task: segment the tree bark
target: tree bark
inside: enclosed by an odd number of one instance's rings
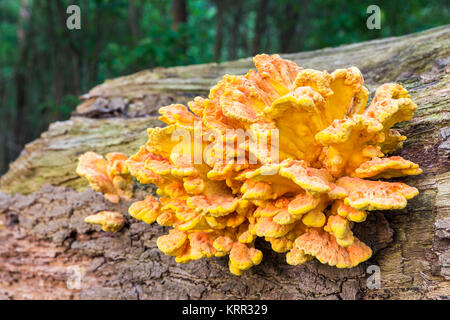
[[[91,150],[104,154],[113,150],[132,154],[147,140],[145,128],[160,125],[154,114],[160,106],[172,103],[184,103],[198,94],[205,96],[211,86],[224,74],[242,74],[252,67],[251,58],[232,62],[150,70],[108,81],[83,96],[84,101],[68,121],[54,123],[39,139],[27,145],[0,182],[0,298],[143,299],[244,299],[448,299],[450,295],[450,150],[449,102],[450,92],[450,25],[415,34],[308,52],[284,55],[302,67],[329,70],[355,65],[363,71],[368,89],[373,93],[377,86],[386,82],[399,82],[407,88],[419,108],[412,120],[397,127],[409,139],[397,154],[420,164],[424,171],[421,175],[400,180],[418,188],[421,195],[411,200],[406,209],[387,212],[373,212],[365,223],[358,224],[355,233],[374,250],[374,256],[370,260],[352,269],[338,269],[312,261],[300,266],[287,266],[284,255],[273,252],[263,240],[255,243],[264,253],[263,262],[240,277],[229,274],[226,258],[205,259],[185,264],[175,264],[173,257],[164,256],[156,247],[156,238],[165,233],[162,227],[138,222],[127,214],[127,208],[131,202],[109,203],[99,194],[92,191],[75,173],[77,158],[81,153]],[[115,234],[103,232],[83,222],[85,216],[101,210],[112,210],[122,212],[126,218],[126,228]],[[379,265],[381,273],[381,288],[369,289],[366,283],[371,274],[366,272],[369,265]],[[69,285],[75,269],[81,276],[81,286],[77,288]],[[136,186],[135,199],[142,199],[147,191]]]

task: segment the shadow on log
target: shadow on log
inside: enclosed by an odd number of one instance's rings
[[[156,238],[165,232],[162,227],[138,222],[126,214],[130,202],[115,205],[105,201],[102,196],[88,189],[86,183],[75,174],[77,156],[89,150],[104,154],[113,150],[133,154],[147,140],[145,128],[162,124],[155,117],[158,107],[172,103],[184,103],[197,95],[206,95],[211,85],[224,74],[243,74],[253,66],[250,59],[221,63],[151,70],[107,81],[83,96],[84,101],[68,121],[54,123],[39,139],[27,145],[20,156],[0,180],[0,298],[9,299],[25,298],[84,299],[316,299],[448,299],[450,295],[450,152],[449,104],[450,100],[450,27],[446,26],[415,34],[283,56],[306,68],[333,70],[354,65],[361,69],[367,86],[372,93],[377,86],[386,82],[399,82],[408,90],[419,108],[413,120],[396,128],[409,138],[398,154],[419,164],[424,171],[422,175],[401,180],[419,189],[421,193],[402,210],[370,214],[368,221],[359,225],[355,233],[375,251],[369,261],[355,268],[342,270],[311,261],[301,266],[286,265],[284,255],[275,253],[262,241],[255,244],[264,252],[263,262],[240,277],[229,274],[226,258],[205,259],[181,265],[157,250]],[[126,227],[117,234],[107,233],[83,222],[86,216],[102,210],[121,211],[126,217]],[[367,282],[370,275],[366,271],[369,265],[379,265],[381,273],[381,288],[369,290]],[[142,199],[146,191],[139,189],[135,194],[136,199]]]

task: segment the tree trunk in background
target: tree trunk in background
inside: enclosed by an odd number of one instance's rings
[[[6,143],[6,142],[8,138],[6,135],[0,136],[0,175],[3,174],[3,168],[5,168],[7,164]],[[5,105],[6,97],[6,90],[5,81],[2,74],[0,74],[0,105]],[[7,125],[6,117],[7,113],[6,110],[0,109],[0,128],[8,128]]]
[[[22,0],[20,5],[17,29],[17,37],[18,57],[15,77],[16,99],[16,113],[14,127],[14,140],[15,146],[18,148],[24,144],[25,136],[24,128],[25,116],[25,110],[27,101],[26,90],[26,71],[23,66],[25,65],[27,41],[27,31],[26,27],[31,15],[30,13],[29,0]]]
[[[187,5],[186,0],[173,0],[172,9],[172,16],[173,18],[172,29],[176,30],[177,29],[179,24],[182,23],[186,23],[187,21]]]
[[[409,138],[397,154],[420,164],[424,174],[399,180],[419,189],[421,195],[411,200],[406,209],[387,212],[372,212],[367,221],[355,227],[355,233],[374,250],[374,256],[370,260],[352,269],[338,269],[312,261],[300,266],[287,266],[284,254],[277,254],[262,240],[255,244],[265,254],[262,263],[238,277],[229,273],[226,258],[204,259],[186,264],[175,264],[173,257],[164,256],[156,247],[156,237],[168,232],[161,227],[138,222],[126,213],[131,202],[123,202],[117,205],[109,203],[99,194],[92,191],[74,172],[79,154],[91,150],[103,154],[116,150],[132,155],[147,139],[145,128],[161,125],[154,115],[159,107],[173,103],[185,103],[196,95],[206,96],[210,87],[224,74],[243,74],[253,67],[251,59],[215,64],[198,65],[165,69],[161,68],[111,80],[91,90],[69,121],[55,123],[37,140],[29,144],[0,181],[0,251],[0,298],[145,299],[228,299],[232,298],[245,299],[448,299],[450,295],[450,172],[450,116],[448,107],[450,102],[450,25],[415,34],[283,56],[301,66],[329,71],[354,65],[360,68],[372,94],[381,83],[396,81],[406,87],[419,108],[412,120],[399,126],[398,130]],[[101,210],[121,211],[127,222],[125,228],[116,234],[107,233],[83,222],[85,216]],[[368,265],[379,265],[381,272],[381,289],[369,289],[365,283],[370,275],[366,272]],[[82,276],[80,289],[66,285],[77,271]],[[145,192],[138,186],[134,200],[143,199]]]
[[[265,34],[265,31],[267,23],[266,18],[267,14],[268,0],[260,0],[260,1],[259,5],[257,9],[257,13],[254,30],[254,37],[252,47],[252,54],[255,55],[262,51],[261,45],[261,41]]]
[[[280,31],[280,51],[284,53],[289,52],[289,48],[291,47],[291,43],[294,37],[296,29],[296,26],[298,23],[299,10],[297,10],[296,5],[292,3],[286,3],[283,9],[285,13],[279,16],[286,18],[282,21],[279,21]]]
[[[230,44],[229,59],[232,60],[236,59],[238,55],[238,51],[240,36],[240,30],[242,15],[243,1],[241,0],[235,0],[232,7],[233,9],[232,21],[231,30]]]
[[[187,22],[188,17],[187,4],[186,0],[173,0],[171,11],[172,11],[172,30],[176,31],[180,31],[178,26]],[[185,34],[183,29],[181,31],[180,37],[177,40],[177,45],[178,49],[174,52],[181,52],[185,54],[188,48],[188,39]]]
[[[221,0],[215,0],[216,10],[216,19],[215,17],[216,25],[216,31],[214,47],[214,60],[218,62],[219,60],[220,62],[222,48],[223,40],[223,20],[224,2]]]
[[[310,29],[308,25],[311,20],[308,11],[309,0],[299,0],[297,4],[299,7],[296,17],[296,22],[294,27],[293,25],[293,31],[289,42],[286,48],[287,52],[292,52],[299,51],[303,50],[303,41],[307,38],[305,35]]]
[[[141,34],[140,23],[141,22],[140,15],[140,10],[143,8],[139,8],[136,4],[136,0],[129,0],[128,6],[128,10],[129,24],[130,30],[133,37],[134,41],[136,41],[141,38]]]

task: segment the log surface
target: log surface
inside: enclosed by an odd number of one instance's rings
[[[223,74],[244,74],[253,66],[250,58],[230,62],[151,70],[107,81],[86,94],[70,120],[54,123],[39,139],[27,145],[0,182],[0,298],[67,299],[335,299],[448,299],[450,295],[450,56],[450,25],[410,35],[282,56],[303,67],[329,71],[354,65],[362,70],[366,85],[373,94],[377,86],[386,82],[397,82],[406,87],[419,108],[412,120],[397,127],[408,139],[397,154],[418,163],[424,171],[422,175],[400,180],[418,188],[421,194],[411,201],[404,210],[372,213],[366,222],[358,225],[355,233],[374,250],[374,257],[354,269],[341,270],[312,261],[300,266],[287,266],[284,254],[274,253],[263,240],[255,243],[264,253],[263,262],[240,277],[229,274],[226,258],[205,259],[180,266],[156,248],[156,238],[168,231],[161,227],[138,222],[126,214],[130,201],[115,205],[104,201],[102,196],[88,189],[86,182],[77,177],[75,170],[78,155],[90,150],[103,154],[116,150],[131,155],[147,140],[145,128],[162,124],[156,118],[157,108],[172,103],[185,103],[197,95],[206,96],[209,89]],[[84,217],[100,210],[113,210],[123,212],[127,222],[123,230],[115,234],[103,232],[83,222]],[[381,288],[369,289],[367,283],[371,275],[366,271],[369,265],[378,265],[381,272]],[[148,190],[137,189],[134,199],[142,199]],[[72,284],[79,275],[79,287]]]

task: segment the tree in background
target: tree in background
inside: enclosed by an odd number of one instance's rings
[[[351,0],[344,3],[332,0],[243,0],[151,0],[62,0],[56,1],[34,0],[1,0],[0,5],[0,173],[5,171],[9,162],[15,159],[25,143],[34,139],[53,121],[67,119],[78,102],[78,96],[107,79],[149,68],[222,61],[250,56],[258,53],[295,52],[409,33],[448,23],[450,16],[448,2],[437,0],[384,1],[380,2]],[[378,4],[382,12],[382,30],[367,30],[366,25],[366,8],[372,4]],[[66,7],[71,4],[77,4],[81,9],[81,30],[67,30],[65,22],[67,18]]]

